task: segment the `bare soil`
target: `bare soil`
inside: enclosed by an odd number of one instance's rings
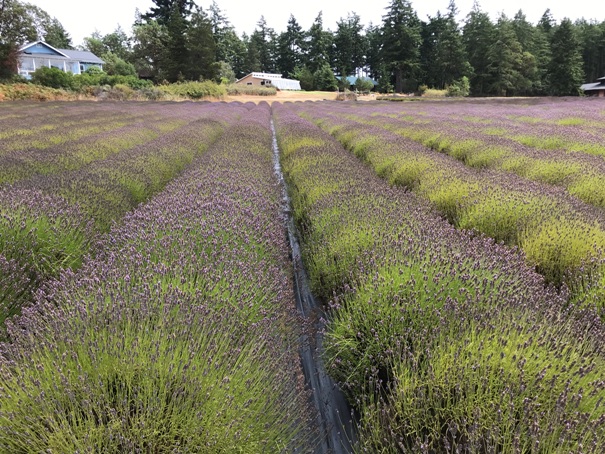
[[[270,103],[277,102],[315,101],[336,100],[337,93],[333,92],[313,91],[309,92],[301,91],[278,91],[275,96],[253,96],[249,95],[227,96],[223,100],[229,102],[233,101],[246,102],[252,102],[257,104],[263,101]],[[364,96],[359,96],[357,100],[370,100],[375,99],[375,94]]]

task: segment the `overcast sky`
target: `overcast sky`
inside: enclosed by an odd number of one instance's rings
[[[352,11],[360,16],[363,24],[380,23],[386,7],[390,4],[390,0],[352,0],[341,2],[321,0],[305,0],[301,1],[275,0],[248,1],[242,0],[217,0],[217,3],[240,35],[244,32],[251,34],[260,18],[263,14],[269,26],[279,32],[286,28],[288,18],[292,13],[303,29],[308,29],[319,12],[323,10],[323,19],[324,27],[335,31],[337,20]],[[96,30],[104,34],[112,32],[119,23],[129,35],[137,7],[142,12],[146,12],[152,4],[152,0],[24,0],[38,6],[59,20],[70,34],[74,45],[80,45],[84,37],[89,36]],[[529,21],[535,24],[548,7],[557,22],[566,17],[573,20],[583,17],[587,19],[605,20],[605,9],[594,7],[600,0],[577,0],[573,1],[553,0],[479,0],[481,9],[489,13],[494,21],[502,12],[511,18],[521,8]],[[426,20],[428,16],[434,16],[438,11],[445,12],[450,0],[418,0],[411,3],[421,20]],[[455,0],[460,13],[458,18],[462,21],[472,8],[473,0]],[[204,10],[211,4],[211,0],[195,0]],[[595,15],[601,9],[600,16]]]

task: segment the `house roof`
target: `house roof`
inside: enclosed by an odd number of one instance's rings
[[[80,62],[93,63],[97,63],[101,64],[106,63],[90,51],[82,51],[66,49],[57,49],[59,50],[70,58],[74,60],[79,60]]]
[[[298,80],[291,79],[287,79],[283,78],[281,74],[266,73],[260,72],[253,72],[236,81],[236,83],[241,81],[250,77],[256,79],[267,80],[271,80],[271,85],[275,87],[280,90],[301,90],[300,83]]]
[[[38,44],[42,45],[53,51],[56,55],[52,56],[55,58],[62,58],[87,63],[94,63],[101,64],[105,63],[104,61],[91,52],[87,51],[82,51],[67,49],[62,49],[56,48],[43,41],[36,41],[24,45],[19,50],[20,53],[32,54],[36,52],[28,52],[28,50]]]
[[[589,83],[581,85],[581,89],[585,91],[604,90],[605,90],[605,84],[598,82],[594,83]]]

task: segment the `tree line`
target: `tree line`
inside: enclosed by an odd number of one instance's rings
[[[502,96],[577,95],[581,84],[605,76],[605,21],[564,19],[557,23],[548,9],[536,24],[529,22],[521,9],[512,19],[502,13],[494,22],[477,2],[461,23],[457,22],[458,11],[454,1],[450,1],[447,10],[421,21],[409,0],[391,0],[380,23],[365,25],[354,11],[338,21],[333,31],[324,26],[322,12],[318,14],[308,30],[303,29],[292,14],[283,32],[277,33],[261,16],[252,34],[238,33],[215,1],[204,9],[191,0],[153,0],[154,6],[145,13],[138,13],[130,34],[119,28],[105,36],[97,32],[85,38],[81,48],[91,51],[106,61],[105,70],[115,74],[136,74],[154,81],[207,80],[231,82],[253,71],[277,73],[300,80],[302,89],[335,90],[342,82],[334,76],[366,75],[376,80],[380,91],[413,92],[421,86],[443,89],[464,81],[470,84],[471,94],[477,96]],[[0,57],[5,72],[13,63],[10,57],[16,45],[41,38],[58,48],[72,47],[71,38],[59,21],[38,8],[18,0],[0,0]]]

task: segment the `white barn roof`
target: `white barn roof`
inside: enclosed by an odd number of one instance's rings
[[[277,74],[260,72],[253,72],[238,80],[237,82],[239,82],[246,78],[251,77],[255,79],[259,79],[263,80],[270,81],[272,86],[273,86],[280,90],[301,90],[300,83],[298,80],[288,79],[283,78],[281,74]]]

